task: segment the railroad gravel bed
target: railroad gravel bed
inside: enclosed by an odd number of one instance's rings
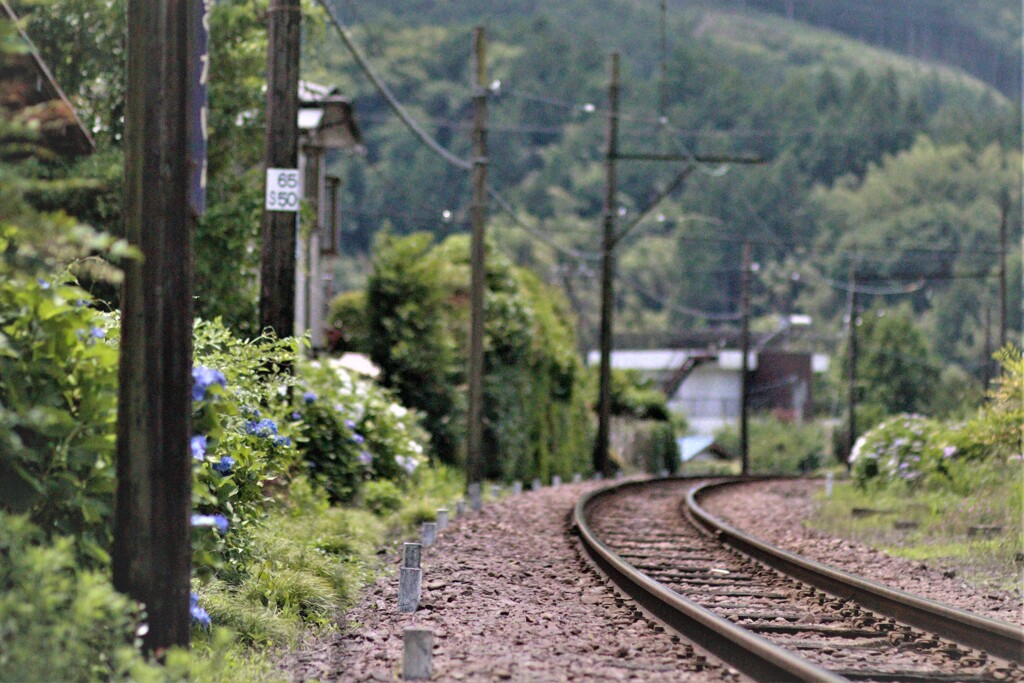
[[[348,626],[285,657],[281,668],[292,680],[389,681],[400,678],[403,627],[427,627],[435,631],[434,676],[435,681],[679,681],[742,680],[734,670],[670,634],[631,607],[631,602],[618,597],[593,570],[582,573],[579,546],[568,530],[571,509],[580,495],[597,484],[586,483],[550,488],[503,499],[455,523],[440,535],[439,544],[423,551],[423,597],[419,611],[411,615],[397,613],[397,572],[379,579],[362,601],[345,615]],[[396,569],[400,562],[396,553],[391,564]]]
[[[745,486],[741,495],[726,490],[706,496],[703,504],[706,509],[738,528],[772,544],[853,574],[917,595],[996,619],[1024,625],[1024,603],[1021,596],[1004,591],[976,588],[957,578],[954,571],[892,556],[853,541],[835,537],[805,525],[805,521],[813,517],[816,504],[813,497],[824,486],[824,482],[811,480],[792,480],[753,483]]]

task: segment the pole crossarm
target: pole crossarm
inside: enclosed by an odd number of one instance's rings
[[[622,230],[611,240],[611,247],[612,249],[646,218],[648,214],[664,200],[679,188],[697,167],[691,164],[685,167],[668,186],[661,192]]]

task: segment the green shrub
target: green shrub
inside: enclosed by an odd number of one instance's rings
[[[370,356],[381,367],[383,384],[394,389],[405,406],[423,411],[425,428],[430,432],[434,452],[443,463],[454,463],[457,459],[458,441],[452,421],[459,399],[455,391],[459,369],[455,356],[455,341],[446,324],[449,318],[444,288],[446,264],[431,252],[431,236],[421,233],[402,238],[383,234],[378,240],[374,254],[373,271],[367,285],[367,320],[370,338]]]
[[[750,471],[756,474],[798,474],[812,471],[826,464],[825,456],[826,438],[820,425],[812,422],[802,423],[783,421],[773,417],[758,417],[749,421],[748,440]],[[737,426],[728,426],[715,434],[716,441],[729,452],[739,455],[739,434]]]
[[[517,267],[488,245],[485,303],[484,451],[495,455],[485,461],[485,477],[508,480],[588,471],[591,419],[585,406],[585,377],[575,350],[574,325],[565,299],[533,274]],[[466,423],[462,395],[452,389],[464,384],[467,350],[469,241],[465,235],[455,235],[432,248],[429,236],[420,234],[402,238],[385,237],[378,244],[367,296],[373,359],[383,368],[384,383],[396,390],[405,404],[425,412],[424,425],[431,434],[434,451],[443,463],[456,463],[455,427]]]
[[[909,485],[921,484],[927,472],[934,469],[942,454],[937,452],[936,442],[940,426],[935,422],[918,415],[898,415],[886,420],[860,437],[854,447],[850,459],[853,478],[862,487],[875,478],[885,482],[901,481]]]
[[[90,297],[76,286],[62,284],[62,277],[52,282],[15,277],[0,281],[0,437],[4,441],[0,451],[0,504],[9,511],[27,512],[33,522],[53,534],[74,536],[81,556],[103,563],[111,541],[109,521],[113,508],[113,493],[116,486],[114,461],[114,431],[116,418],[118,353],[107,338],[111,321],[83,303]]]
[[[159,671],[159,667],[147,664],[134,642],[141,615],[136,604],[113,589],[108,578],[101,572],[82,568],[77,564],[71,538],[57,538],[47,541],[43,533],[24,517],[0,513],[0,622],[0,681],[76,681],[119,680]]]
[[[680,455],[675,430],[672,424],[667,422],[656,422],[651,432],[651,448],[650,465],[648,470],[651,474],[656,474],[665,469],[669,474],[674,474],[679,467]]]
[[[398,511],[402,507],[403,495],[399,487],[389,480],[369,481],[363,490],[363,502],[366,508],[375,514],[382,516]]]
[[[625,416],[643,420],[671,421],[671,417],[664,392],[655,387],[651,380],[644,379],[638,371],[630,370],[613,370],[611,377],[611,414],[619,416]]]
[[[426,461],[424,444],[428,444],[428,436],[419,423],[422,415],[399,404],[391,393],[370,380],[362,378],[339,366],[336,361],[301,363],[298,370],[305,392],[290,417],[296,420],[301,449],[313,479],[326,489],[333,501],[348,502],[356,497],[365,481],[375,479],[406,480]]]
[[[366,299],[366,293],[362,291],[352,291],[339,294],[331,300],[327,323],[329,328],[328,335],[331,340],[331,350],[336,353],[353,352],[366,353],[369,349],[369,336],[367,320]]]

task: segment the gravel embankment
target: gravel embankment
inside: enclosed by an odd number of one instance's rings
[[[582,572],[577,542],[568,533],[569,516],[576,499],[595,484],[583,483],[509,497],[461,520],[442,533],[439,543],[423,552],[424,588],[420,610],[414,614],[397,614],[397,573],[379,579],[363,600],[345,615],[349,626],[286,657],[280,666],[293,680],[390,681],[400,677],[403,627],[425,627],[435,630],[434,681],[680,681],[739,680],[738,674],[710,657],[694,656],[693,648],[667,633],[619,599],[593,571]],[[398,568],[397,553],[392,559],[392,566]]]
[[[742,495],[730,494],[728,490],[705,498],[704,507],[734,526],[775,545],[850,573],[917,595],[996,619],[1024,625],[1024,604],[1021,597],[1008,592],[974,587],[958,578],[954,569],[893,557],[861,544],[832,536],[806,526],[804,521],[813,517],[816,504],[812,496],[825,485],[823,481],[794,480],[790,481],[761,482],[744,486]]]

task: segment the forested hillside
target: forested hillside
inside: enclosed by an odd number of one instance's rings
[[[980,380],[984,371],[984,316],[998,322],[996,269],[1001,195],[1019,188],[1019,110],[985,82],[949,66],[910,59],[834,33],[736,6],[724,11],[697,3],[669,4],[665,83],[659,81],[659,15],[656,4],[621,1],[500,4],[477,2],[382,2],[372,7],[337,1],[333,7],[399,98],[441,143],[468,156],[470,28],[479,21],[488,24],[492,78],[502,81],[499,93],[491,99],[491,170],[493,183],[516,207],[514,220],[492,204],[491,234],[508,254],[564,288],[580,319],[582,345],[593,345],[597,321],[596,276],[602,194],[608,51],[619,48],[624,59],[622,148],[667,153],[754,153],[768,162],[758,167],[704,166],[625,241],[619,254],[618,331],[654,333],[717,326],[738,307],[740,251],[744,239],[752,239],[758,269],[753,300],[762,330],[775,329],[777,317],[798,310],[814,315],[816,331],[806,343],[835,354],[846,294],[835,283],[846,278],[851,260],[877,285],[864,305],[907,302],[915,312],[915,324],[936,342],[932,351]],[[430,152],[406,131],[329,32],[309,42],[306,66],[308,77],[337,83],[356,100],[368,152],[364,158],[338,161],[346,179],[344,251],[365,253],[383,225],[400,234],[424,229],[441,237],[468,229],[469,178]],[[619,165],[620,213],[626,223],[679,171],[674,165],[626,161]],[[929,21],[936,9],[927,3],[900,4],[906,21]],[[1019,302],[1020,256],[1010,255],[1010,302]],[[979,18],[950,10],[941,16],[969,31]],[[1009,202],[1010,243],[1019,238],[1019,202]],[[358,287],[362,268],[350,261],[341,278]],[[1010,305],[1010,329],[1020,329],[1020,306]]]
[[[849,35],[865,42],[926,60],[941,62],[963,69],[1011,97],[1020,96],[1021,4],[1010,0],[892,0],[883,3],[873,0],[848,0],[839,4],[828,0],[739,0],[736,4],[759,9]]]

